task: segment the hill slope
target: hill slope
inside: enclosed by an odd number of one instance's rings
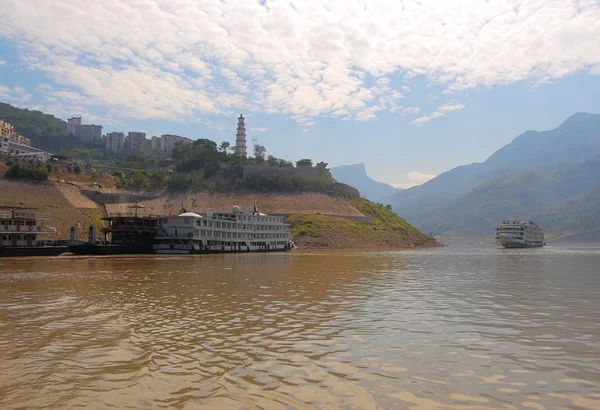
[[[34,146],[50,151],[57,151],[69,147],[79,142],[79,140],[72,136],[68,136],[66,130],[67,126],[66,122],[52,115],[46,114],[39,111],[17,108],[5,103],[0,103],[0,119],[6,120],[14,126],[15,131],[31,139]]]
[[[330,171],[334,178],[338,181],[352,186],[359,190],[360,193],[372,201],[378,201],[395,193],[397,189],[387,184],[376,181],[369,177],[366,172],[365,164],[361,163],[360,164],[348,165],[335,167],[331,167]]]
[[[567,206],[552,208],[565,200],[587,192],[600,184],[600,155],[576,166],[563,171],[548,172],[526,171],[498,176],[451,201],[439,210],[437,214],[430,219],[422,222],[421,227],[426,231],[432,231],[436,234],[459,236],[489,236],[500,219],[532,219],[539,220],[547,231],[554,232],[562,221],[568,220],[570,211]],[[590,210],[591,203],[581,207],[580,217]],[[546,213],[552,213],[555,218],[546,217]]]

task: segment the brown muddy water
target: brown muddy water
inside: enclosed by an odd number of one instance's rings
[[[300,251],[283,254],[254,254],[187,256],[76,257],[0,259],[0,408],[67,408],[296,409],[311,408],[385,409],[600,409],[600,246],[570,246],[510,251],[491,247],[461,246],[402,252]]]

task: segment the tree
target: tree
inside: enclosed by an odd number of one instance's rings
[[[253,150],[255,159],[257,164],[261,164],[265,162],[265,159],[266,149],[263,145],[255,144]]]
[[[310,159],[301,159],[296,162],[296,167],[312,167],[313,165],[312,160]]]
[[[222,153],[228,153],[229,149],[230,149],[230,143],[227,141],[222,141],[219,147]]]
[[[267,158],[267,161],[268,165],[273,166],[278,166],[279,164],[279,160],[275,157],[273,155],[269,155]]]
[[[282,159],[278,159],[278,165],[281,167],[292,167],[294,166],[292,162]]]

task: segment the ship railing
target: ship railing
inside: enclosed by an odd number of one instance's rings
[[[106,216],[101,217],[104,219],[119,218],[129,218],[150,219],[156,219],[162,215],[151,214],[145,215],[144,215],[127,212],[125,213],[108,213],[107,211]]]
[[[39,225],[35,226],[31,225],[0,225],[0,232],[6,232],[37,233],[56,233],[56,228],[52,227],[45,226]]]

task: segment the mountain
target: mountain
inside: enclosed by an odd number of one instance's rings
[[[334,178],[338,181],[352,186],[358,189],[361,194],[365,196],[370,200],[376,202],[383,198],[391,195],[399,190],[390,185],[376,181],[369,177],[366,172],[365,164],[359,162],[359,164],[340,166],[331,168],[330,171]]]
[[[31,139],[34,146],[45,150],[54,152],[62,149],[69,148],[80,143],[78,139],[72,136],[68,136],[66,130],[67,126],[66,122],[52,115],[46,114],[39,111],[17,108],[5,103],[0,102],[0,119],[4,120],[12,124],[16,132],[25,136]]]
[[[489,224],[510,217],[523,217],[527,215],[543,215],[548,206],[583,193],[600,182],[588,174],[594,166],[596,160],[585,161],[600,154],[600,114],[576,113],[555,129],[541,132],[529,131],[518,136],[513,141],[496,152],[484,162],[461,166],[444,173],[422,185],[405,190],[383,199],[384,203],[392,203],[393,210],[424,231],[441,234],[482,235],[489,230]]]
[[[430,232],[442,233],[447,236],[476,237],[490,235],[499,220],[510,219],[529,220],[533,219],[539,221],[546,231],[550,232],[550,237],[565,235],[574,217],[578,219],[593,212],[594,190],[600,186],[600,155],[564,170],[551,172],[525,171],[499,176],[478,186],[466,194],[460,196],[443,206],[429,219],[421,222],[421,229]],[[582,195],[575,207],[571,198],[576,198]],[[581,210],[576,214],[569,207],[569,205]],[[590,195],[589,199],[584,195]]]

